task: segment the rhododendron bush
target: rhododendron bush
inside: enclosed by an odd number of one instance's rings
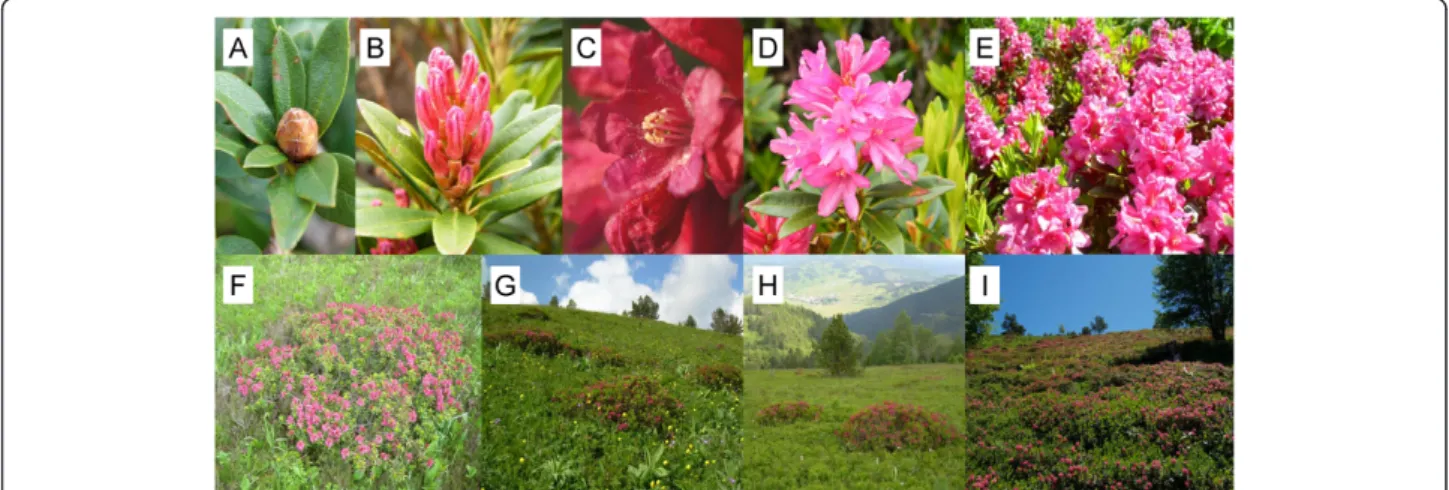
[[[606,21],[594,27],[601,29],[600,67],[572,67],[567,77],[576,99],[565,118],[565,218],[569,226],[567,252],[588,253],[606,248],[614,253],[739,253],[742,228],[735,195],[742,185],[741,147],[743,127],[741,99],[743,59],[739,48],[744,31],[736,19],[688,19],[674,18],[627,22]]]
[[[965,88],[964,120],[971,172],[966,201],[969,249],[1006,254],[1127,253],[1131,254],[1232,253],[1234,232],[1234,69],[1231,19],[1161,19],[1154,21],[1118,19],[1000,19],[990,23],[1001,33],[1002,55],[999,67],[973,67]]]
[[[401,38],[466,37],[446,44],[468,46],[462,53],[434,45],[412,71],[402,66],[401,83],[357,101],[358,110],[369,131],[358,131],[355,140],[370,164],[357,197],[357,231],[360,252],[381,255],[421,253],[464,254],[556,253],[561,247],[561,197],[562,179],[561,108],[557,103],[562,59],[557,49],[544,49],[562,30],[561,20],[464,19],[442,33],[428,33],[428,24],[412,27],[423,31]],[[392,106],[396,91],[408,94],[400,106]],[[416,126],[405,115],[411,113]]]
[[[748,77],[750,172],[754,188],[748,205],[750,226],[745,232],[745,246],[748,253],[906,253],[958,251],[965,229],[953,216],[961,214],[941,200],[964,182],[965,168],[960,158],[961,132],[952,108],[959,107],[965,60],[950,42],[919,43],[920,39],[964,39],[960,21],[943,19],[906,19],[896,22],[821,19],[813,26],[792,26],[785,39],[808,40],[784,68],[767,74],[763,68],[753,68]]]
[[[315,253],[346,253],[353,233],[353,141],[354,121],[352,89],[356,67],[347,19],[281,19],[259,18],[239,21],[218,18],[218,30],[240,26],[252,29],[253,65],[250,69],[218,65],[215,75],[216,130],[215,142],[218,221],[217,253],[230,254],[289,253],[300,246]],[[326,229],[303,241],[303,235],[309,226]],[[314,214],[326,221],[312,221]]]

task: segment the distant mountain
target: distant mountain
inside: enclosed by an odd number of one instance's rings
[[[958,335],[963,328],[965,309],[966,277],[960,276],[924,290],[902,297],[882,306],[868,309],[845,315],[844,319],[851,331],[874,340],[877,334],[891,328],[897,315],[902,311],[906,312],[914,323],[924,326],[939,334]]]
[[[956,267],[941,267],[944,262],[939,256],[932,260],[925,258],[892,261],[889,265],[874,257],[813,257],[808,261],[789,258],[751,258],[748,265],[780,265],[785,267],[784,282],[786,303],[805,307],[825,317],[856,312],[887,304],[896,299],[931,288],[960,275],[963,271]],[[748,291],[754,291],[754,284],[748,284]]]

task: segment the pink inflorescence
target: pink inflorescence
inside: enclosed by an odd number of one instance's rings
[[[1049,167],[1012,179],[1010,183],[1010,193],[998,231],[1002,238],[997,243],[998,252],[1008,254],[1049,254],[1080,253],[1080,249],[1090,246],[1090,238],[1081,228],[1083,218],[1087,211],[1087,207],[1074,204],[1080,190],[1075,188],[1061,186],[1058,182],[1060,167]]]
[[[870,185],[861,164],[862,158],[877,171],[891,170],[902,182],[913,183],[919,170],[906,155],[923,145],[923,139],[913,134],[918,117],[904,106],[913,85],[900,74],[895,81],[872,82],[870,74],[884,65],[890,55],[889,42],[883,38],[873,41],[867,51],[860,35],[854,35],[847,41],[835,41],[835,52],[840,62],[838,74],[829,64],[824,42],[819,43],[816,51],[802,51],[798,79],[791,84],[785,104],[802,108],[806,121],[792,113],[789,123],[791,132],[778,128],[779,137],[770,143],[771,150],[785,158],[785,179],[791,188],[797,188],[802,181],[822,190],[818,213],[826,217],[842,206],[851,220],[858,219],[860,210],[857,192]]]
[[[416,87],[414,100],[420,129],[423,134],[424,156],[439,185],[451,199],[463,194],[479,171],[480,161],[488,146],[494,129],[491,115],[488,109],[491,84],[488,75],[480,71],[478,58],[470,51],[465,53],[460,73],[451,57],[441,47],[432,49],[428,59],[427,84]]]

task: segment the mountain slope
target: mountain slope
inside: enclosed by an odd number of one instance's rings
[[[879,333],[890,329],[896,317],[901,311],[905,311],[914,323],[922,325],[939,334],[958,335],[963,327],[965,310],[965,302],[966,280],[963,275],[925,290],[896,299],[883,306],[868,309],[846,315],[844,319],[851,331],[872,339]]]

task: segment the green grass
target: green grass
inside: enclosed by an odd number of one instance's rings
[[[428,315],[449,311],[458,317],[451,325],[472,326],[461,332],[465,349],[478,351],[480,335],[477,293],[481,280],[476,258],[311,256],[220,256],[217,263],[215,429],[217,488],[354,488],[360,486],[390,485],[386,483],[359,484],[354,478],[352,465],[324,455],[299,453],[278,420],[277,407],[249,402],[238,395],[233,374],[242,356],[256,356],[255,344],[269,338],[281,344],[292,340],[292,332],[309,324],[309,313],[320,311],[330,302],[405,307],[416,306]],[[444,443],[430,478],[423,477],[428,471],[416,464],[404,483],[390,483],[402,487],[415,487],[426,481],[443,488],[476,487],[476,463],[467,456],[479,443],[471,424],[458,422],[426,435]],[[222,305],[220,299],[222,290],[221,269],[222,265],[249,265],[254,268],[255,300],[253,305]],[[477,399],[463,400],[466,413],[477,413]]]
[[[886,401],[916,405],[942,414],[959,426],[965,406],[961,395],[965,381],[963,368],[956,364],[868,367],[860,377],[826,377],[820,369],[792,370],[747,370],[745,374],[746,449],[744,477],[752,488],[859,489],[899,488],[961,488],[965,485],[962,464],[967,448],[960,442],[936,451],[912,450],[856,452],[848,451],[834,433],[853,414],[871,405]],[[803,400],[822,408],[822,419],[777,426],[762,426],[755,421],[755,414],[769,404]]]
[[[739,366],[743,355],[741,338],[654,321],[552,307],[484,306],[485,333],[525,330],[551,333],[570,345],[586,352],[608,347],[622,358],[622,364],[606,364],[587,357],[534,355],[509,344],[484,346],[477,363],[486,375],[482,389],[483,412],[478,422],[484,443],[478,452],[485,488],[669,488],[692,489],[738,488],[742,441],[739,393],[710,389],[696,382],[693,369],[706,363]],[[637,374],[655,379],[684,405],[682,415],[658,430],[633,428],[625,431],[594,417],[567,415],[574,401],[562,399],[594,383]]]

